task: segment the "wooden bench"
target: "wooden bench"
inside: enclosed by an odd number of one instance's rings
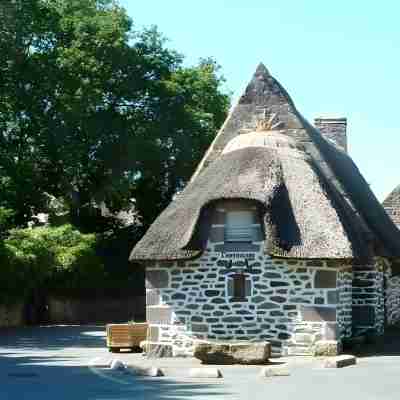
[[[126,323],[124,324],[109,324],[106,326],[107,340],[107,346],[111,352],[116,352],[121,350],[119,349],[128,349],[141,351],[139,346],[140,342],[146,339],[147,335],[148,323]]]

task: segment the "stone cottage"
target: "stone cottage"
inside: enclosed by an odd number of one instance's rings
[[[131,253],[130,259],[145,264],[146,270],[147,318],[149,325],[149,341],[169,345],[175,354],[190,354],[197,341],[270,341],[276,354],[309,354],[325,346],[339,350],[341,341],[365,330],[379,334],[383,332],[385,323],[385,283],[395,272],[391,262],[400,255],[400,233],[390,219],[347,153],[345,119],[317,119],[314,127],[298,112],[286,91],[269,73],[264,65],[260,64],[247,88],[230,114],[186,187],[160,215]]]
[[[387,281],[386,294],[387,316],[387,323],[392,324],[400,322],[400,276],[393,276]],[[397,227],[400,229],[400,185],[395,188],[383,202],[383,206],[389,216]],[[396,269],[395,264],[397,260],[392,263],[392,268]]]

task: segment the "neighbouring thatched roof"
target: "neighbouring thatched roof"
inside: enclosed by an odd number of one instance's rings
[[[350,157],[324,139],[318,130],[309,124],[296,110],[291,99],[281,86],[268,72],[264,66],[260,65],[242,97],[224,124],[185,190],[164,210],[132,252],[131,260],[168,260],[193,258],[199,255],[203,249],[194,238],[202,214],[214,201],[225,199],[248,199],[258,202],[264,211],[264,226],[266,234],[266,251],[271,255],[294,258],[359,259],[371,256],[374,247],[380,256],[400,257],[400,234],[372,192]],[[269,131],[257,132],[257,125],[268,120]]]
[[[393,221],[399,228],[400,226],[400,185],[395,188],[383,202],[383,206],[387,213]]]

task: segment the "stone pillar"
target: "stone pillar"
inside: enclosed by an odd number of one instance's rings
[[[314,123],[315,127],[320,131],[323,137],[332,141],[339,147],[347,153],[347,131],[346,133],[347,125],[347,118],[315,118]]]

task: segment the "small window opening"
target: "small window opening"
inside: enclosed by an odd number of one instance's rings
[[[254,218],[253,212],[249,210],[244,211],[232,211],[228,212],[226,216],[225,233],[225,242],[252,242],[252,226]]]
[[[237,273],[228,277],[228,297],[233,298],[231,299],[235,301],[246,300],[247,296],[251,296],[251,280],[245,274],[241,273]]]
[[[238,274],[234,277],[233,282],[233,296],[236,298],[242,298],[246,297],[245,288],[245,276],[242,274]]]

